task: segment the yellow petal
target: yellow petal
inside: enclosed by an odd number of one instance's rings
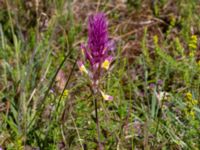
[[[84,65],[82,61],[78,61],[77,63],[80,70],[80,71],[85,73],[88,74],[88,71]]]
[[[67,97],[69,94],[69,90],[65,89],[67,90],[64,90],[63,96]]]
[[[80,71],[85,73],[88,74],[88,71],[84,65],[81,65],[80,67]]]
[[[113,99],[113,97],[104,93],[103,91],[100,91],[104,100],[108,101],[112,101]]]
[[[106,59],[102,64],[102,68],[103,68],[107,70],[108,70],[109,66],[110,66],[110,62]]]

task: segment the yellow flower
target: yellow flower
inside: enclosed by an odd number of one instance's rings
[[[196,56],[195,55],[195,50],[196,50],[198,45],[197,44],[197,36],[196,35],[192,35],[190,38],[188,45],[188,46],[190,50],[189,56],[192,57]]]
[[[194,108],[198,103],[198,102],[195,98],[194,100],[191,92],[187,92],[186,95],[186,109],[185,107],[184,111],[187,117],[192,117],[194,119],[196,114]]]
[[[195,116],[195,113],[192,109],[189,113],[189,114],[194,120]]]
[[[110,62],[106,59],[102,64],[102,68],[105,68],[107,71],[110,65]]]
[[[159,44],[158,43],[158,36],[156,34],[154,37],[153,35],[153,40],[155,45]]]
[[[192,99],[192,94],[189,92],[186,93],[186,98],[190,100]]]
[[[88,71],[84,65],[82,61],[78,61],[77,63],[80,71],[83,73],[89,74],[88,73]]]
[[[194,57],[194,52],[190,52],[189,55],[190,57]]]
[[[63,97],[68,97],[69,93],[69,90],[66,89],[63,94]]]
[[[193,105],[197,105],[198,103],[198,101],[194,99],[192,99],[192,103]]]
[[[192,35],[189,42],[189,48],[193,50],[197,49],[197,36],[196,35]]]
[[[113,99],[113,97],[104,93],[103,91],[100,91],[102,96],[105,101],[112,101]]]
[[[197,42],[197,36],[196,35],[192,35],[191,38],[191,40],[195,42],[196,44]]]

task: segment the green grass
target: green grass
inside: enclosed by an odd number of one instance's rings
[[[0,146],[9,150],[18,150],[32,148],[38,148],[46,150],[67,149],[75,150],[80,149],[89,150],[98,148],[98,138],[96,130],[95,113],[93,98],[86,76],[82,75],[76,65],[76,61],[80,58],[80,49],[79,44],[87,40],[86,27],[88,14],[97,10],[106,12],[109,20],[109,29],[111,37],[116,40],[115,60],[112,65],[110,70],[104,79],[102,89],[114,97],[113,101],[105,101],[97,94],[100,129],[100,137],[105,149],[112,150],[140,149],[151,150],[173,150],[177,149],[192,150],[200,150],[200,79],[199,42],[200,24],[199,11],[200,5],[198,0],[190,1],[183,0],[177,1],[156,1],[152,4],[138,0],[134,2],[130,1],[115,4],[109,1],[90,2],[90,3],[65,0],[51,0],[43,1],[36,5],[35,1],[25,2],[21,0],[0,0],[0,130]],[[154,20],[152,24],[144,24],[150,20]]]

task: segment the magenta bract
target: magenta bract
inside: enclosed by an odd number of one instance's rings
[[[111,60],[109,55],[108,54],[109,51],[112,50],[113,42],[109,41],[108,34],[108,23],[106,18],[104,14],[102,13],[97,13],[97,14],[89,16],[88,27],[88,39],[87,46],[83,46],[82,44],[82,48],[84,51],[86,59],[89,60],[91,67],[92,70],[96,70],[108,57],[110,61]]]
[[[93,90],[96,93],[98,91],[100,92],[104,99],[109,101],[113,99],[113,97],[104,93],[104,92],[99,89],[99,82],[105,71],[108,70],[113,59],[111,55],[111,51],[114,50],[114,42],[111,40],[109,40],[108,33],[108,23],[106,17],[104,13],[96,13],[96,14],[89,16],[88,25],[88,38],[87,45],[81,45],[81,49],[86,61],[90,62],[89,63],[90,68],[85,67],[84,63],[86,62],[79,60],[77,64],[78,64],[79,68],[82,73],[86,73],[89,77],[91,81]]]

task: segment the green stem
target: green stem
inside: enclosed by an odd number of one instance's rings
[[[98,111],[97,99],[95,98],[94,97],[95,111],[96,124],[98,137],[98,142],[99,150],[103,150],[103,147],[101,143],[100,136],[100,128],[99,124]]]

